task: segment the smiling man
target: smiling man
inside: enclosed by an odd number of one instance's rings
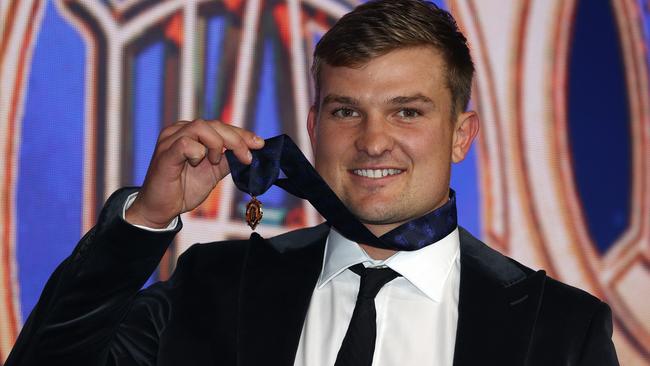
[[[312,194],[313,205],[339,207],[325,216],[329,223],[265,239],[254,233],[250,239],[192,246],[180,259],[173,278],[140,291],[181,226],[179,215],[196,208],[231,170],[236,179],[255,154],[267,153],[274,148],[252,133],[217,121],[180,121],[162,131],[142,188],[118,190],[108,201],[96,225],[50,278],[6,365],[337,365],[381,366],[398,365],[617,365],[609,306],[589,294],[556,281],[494,251],[457,226],[455,196],[449,186],[451,164],[463,160],[478,132],[478,116],[467,109],[474,70],[466,40],[449,14],[432,4],[413,0],[368,2],[343,17],[321,40],[315,49],[313,74],[317,93],[307,121],[317,171],[336,195]],[[312,189],[299,176],[291,176],[292,184],[303,192]],[[300,166],[298,153],[280,158]],[[232,161],[223,157],[223,149],[232,151]],[[304,174],[308,165],[294,170]]]
[[[448,202],[451,162],[462,162],[478,130],[478,120],[474,112],[457,113],[457,109],[465,109],[469,95],[462,95],[463,100],[453,100],[448,84],[444,55],[431,45],[424,44],[402,47],[388,43],[385,47],[396,47],[394,50],[375,50],[378,55],[368,60],[357,60],[360,65],[333,66],[326,63],[319,70],[319,102],[311,109],[308,119],[308,128],[314,152],[316,168],[349,209],[376,235],[380,236],[411,220],[428,213]],[[359,243],[372,257],[385,259],[395,251],[384,251]],[[465,68],[471,70],[471,61],[467,55]],[[340,42],[326,36],[322,42]],[[466,74],[467,82],[471,82],[471,71]],[[341,27],[348,25],[345,21]]]

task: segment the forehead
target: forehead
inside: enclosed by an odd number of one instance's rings
[[[358,99],[379,100],[386,100],[399,95],[408,95],[421,94],[437,100],[441,99],[445,94],[449,94],[446,87],[445,70],[445,63],[440,53],[431,47],[412,47],[394,50],[383,55],[376,57],[361,65],[351,67],[324,65],[321,71],[321,96],[332,94],[351,96]]]

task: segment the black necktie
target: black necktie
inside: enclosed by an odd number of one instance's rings
[[[335,366],[371,366],[373,358],[376,338],[376,311],[374,299],[381,288],[387,283],[400,275],[398,273],[389,268],[366,268],[360,263],[349,268],[360,276],[360,287],[357,299],[351,320],[335,362]]]

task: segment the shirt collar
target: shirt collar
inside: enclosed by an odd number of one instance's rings
[[[332,279],[351,266],[360,263],[366,263],[370,266],[387,266],[399,273],[414,286],[432,300],[437,302],[441,302],[444,286],[455,261],[459,255],[459,232],[457,228],[448,235],[435,243],[414,251],[400,251],[384,261],[371,259],[362,248],[354,242],[344,237],[332,227],[326,241],[326,247],[324,253],[323,267],[317,283],[317,288],[322,288]]]

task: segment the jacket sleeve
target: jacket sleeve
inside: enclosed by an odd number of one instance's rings
[[[115,339],[122,320],[130,311],[138,292],[153,272],[176,234],[181,228],[180,220],[174,230],[163,232],[153,232],[135,227],[125,222],[121,216],[122,207],[128,195],[134,192],[136,188],[125,188],[114,193],[105,204],[97,223],[80,241],[71,255],[62,262],[48,280],[39,300],[26,322],[4,366],[27,365],[105,365],[112,353],[110,348]]]
[[[619,364],[615,348],[612,339],[612,334],[613,330],[612,323],[612,315],[609,307],[606,303],[601,302],[598,307],[592,318],[582,347],[582,351],[579,360],[578,365],[583,366],[618,366]]]

